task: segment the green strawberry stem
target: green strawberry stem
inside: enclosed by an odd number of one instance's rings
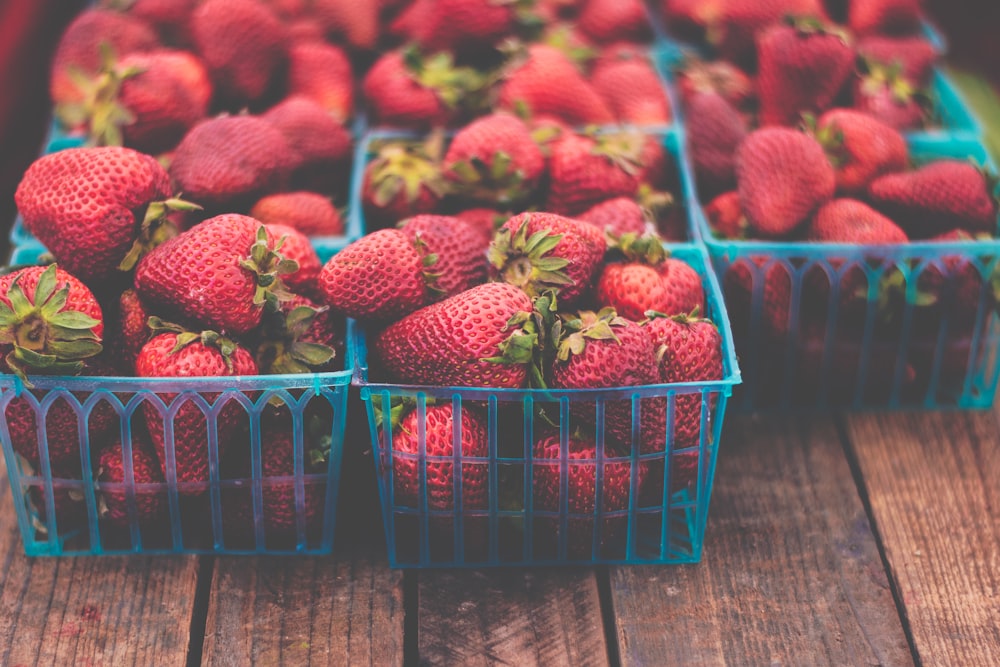
[[[488,251],[488,260],[498,272],[502,281],[518,287],[534,298],[549,290],[556,291],[563,286],[575,283],[563,270],[570,263],[565,257],[547,257],[563,238],[563,234],[553,234],[543,229],[527,237],[528,220],[525,220],[513,235],[508,227],[498,231]]]
[[[229,371],[234,370],[231,357],[239,347],[237,342],[211,330],[206,330],[199,332],[193,332],[180,325],[165,321],[155,316],[150,316],[147,321],[147,325],[154,335],[165,333],[176,333],[176,340],[175,345],[167,355],[173,355],[188,346],[197,342],[206,347],[215,348],[222,356]]]
[[[328,305],[318,308],[302,305],[294,308],[286,315],[281,310],[266,315],[262,328],[262,338],[255,355],[257,364],[262,374],[303,374],[310,373],[330,362],[335,356],[335,351],[332,347],[317,343],[312,343],[299,340],[310,328],[317,315],[328,310]]]
[[[258,226],[256,242],[251,246],[249,257],[240,261],[240,266],[255,274],[257,283],[253,300],[254,305],[263,305],[268,312],[278,311],[280,302],[292,299],[294,295],[287,290],[280,276],[296,272],[299,267],[297,261],[284,257],[279,251],[286,237],[281,238],[272,250],[269,244],[267,232],[265,225]]]
[[[656,234],[650,234],[640,235],[634,232],[628,232],[618,236],[608,232],[607,236],[608,250],[621,255],[628,261],[642,263],[654,266],[661,264],[669,255],[663,246],[663,240]]]
[[[131,271],[142,257],[154,248],[177,235],[178,230],[174,224],[167,219],[169,213],[177,211],[193,211],[202,210],[201,206],[183,199],[179,195],[162,201],[151,202],[147,207],[144,218],[140,225],[138,236],[129,251],[120,263],[118,268],[123,271]]]
[[[583,354],[588,340],[612,340],[619,344],[620,340],[611,327],[618,326],[627,326],[627,321],[623,318],[619,317],[613,307],[607,307],[598,312],[588,311],[582,311],[577,314],[562,314],[563,330],[559,340],[555,341],[557,347],[556,362],[567,362],[573,355]]]
[[[403,194],[407,203],[414,203],[420,196],[421,190],[425,188],[439,198],[443,197],[448,191],[440,168],[440,155],[434,155],[432,151],[436,150],[429,140],[427,144],[417,145],[406,143],[393,143],[382,147],[372,164],[371,183],[374,203],[380,207],[387,207],[398,195]]]

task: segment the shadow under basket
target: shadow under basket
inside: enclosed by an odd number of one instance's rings
[[[345,370],[319,374],[209,378],[31,377],[31,389],[13,375],[0,375],[0,435],[25,553],[31,556],[146,554],[329,554],[332,550],[348,391],[353,368],[353,345],[349,342]],[[117,478],[101,475],[114,468],[120,472]]]

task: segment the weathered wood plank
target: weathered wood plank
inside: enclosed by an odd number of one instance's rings
[[[420,665],[544,665],[606,665],[608,661],[596,577],[591,569],[549,569],[475,571],[424,571],[419,573],[418,651]]]
[[[860,466],[878,532],[903,603],[917,652],[923,665],[1000,665],[1000,429],[995,413],[914,413],[895,415],[857,415],[846,417],[847,430]]]
[[[194,557],[86,557],[55,559],[49,558],[27,559],[23,554],[5,470],[0,456],[0,616],[0,665],[184,665],[187,658],[191,621],[198,575],[198,560]]]
[[[899,665],[913,662],[875,541],[832,419],[730,418],[722,441],[702,563],[692,566],[611,568],[611,587],[622,665],[814,664]]]

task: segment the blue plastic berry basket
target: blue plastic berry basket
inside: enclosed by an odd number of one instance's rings
[[[471,567],[619,563],[693,563],[701,557],[713,479],[727,401],[740,377],[721,293],[702,248],[681,244],[668,246],[673,256],[689,263],[700,273],[706,290],[708,315],[718,324],[723,339],[724,377],[720,381],[642,386],[602,390],[495,389],[396,385],[370,382],[365,335],[358,330],[358,364],[354,381],[367,408],[390,564],[397,568]],[[481,456],[462,455],[460,426],[453,429],[453,456],[427,454],[427,411],[434,405],[450,405],[455,426],[463,410],[479,420],[488,434],[488,450]],[[663,451],[642,454],[638,447],[614,448],[605,417],[616,409],[631,417],[631,442],[637,442],[643,410],[653,409],[657,401],[666,402]],[[394,450],[390,408],[407,399],[416,411],[417,451]],[[569,434],[583,423],[595,433],[594,459],[569,459]],[[590,511],[569,511],[569,476],[591,475],[593,492],[574,502],[590,503]],[[694,439],[675,440],[675,419],[693,405],[696,427]],[[559,438],[559,458],[537,459],[532,443],[546,435]],[[550,499],[543,504],[538,500],[546,490],[533,487],[538,476],[552,480],[558,466],[558,503],[551,501],[555,483],[547,485]],[[430,486],[448,468],[455,472],[451,487]]]
[[[332,549],[349,385],[354,369],[354,344],[349,333],[344,370],[320,374],[229,377],[225,378],[31,377],[32,389],[13,375],[0,375],[0,436],[24,550],[30,556],[149,554],[329,554]],[[150,409],[163,421],[165,481],[138,483],[132,463],[132,447],[146,441]],[[177,467],[175,428],[195,416],[201,457],[207,461],[208,473],[194,482]],[[293,473],[277,476],[264,474],[263,456],[279,440],[291,439]],[[95,481],[100,471],[99,452],[111,446],[125,464],[124,482]],[[306,443],[330,447],[326,467],[305,472]],[[66,439],[54,440],[58,431],[77,441],[67,448]],[[29,463],[23,452],[37,452],[37,460]]]
[[[723,285],[745,381],[731,402],[738,411],[776,410],[989,408],[993,403],[1000,371],[1000,325],[992,281],[1000,272],[1000,239],[947,242],[922,241],[893,246],[723,240],[713,237],[703,210],[698,207],[696,225]],[[911,137],[910,155],[917,164],[941,158],[969,159],[996,169],[981,143],[930,137]],[[858,299],[844,295],[849,289]]]

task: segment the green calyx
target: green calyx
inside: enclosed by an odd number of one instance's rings
[[[83,312],[65,310],[69,295],[69,284],[57,289],[56,267],[53,263],[40,274],[31,300],[20,286],[20,277],[16,278],[6,294],[9,305],[0,301],[0,344],[14,346],[6,357],[8,367],[30,387],[27,377],[28,372],[52,375],[78,375],[84,368],[83,360],[99,354],[102,350],[101,340],[92,330],[101,323]]]
[[[228,370],[233,371],[232,356],[239,347],[238,343],[214,331],[206,330],[199,332],[193,332],[180,325],[165,321],[155,316],[150,316],[147,321],[147,326],[154,336],[161,334],[170,333],[176,334],[175,346],[168,352],[168,357],[197,342],[203,346],[216,349],[222,356]]]
[[[534,298],[549,290],[558,291],[561,287],[575,283],[564,270],[569,264],[569,260],[555,256],[548,256],[563,238],[563,234],[554,234],[542,229],[528,237],[527,232],[529,220],[525,219],[513,235],[510,228],[503,228],[498,231],[487,252],[487,258],[500,280],[518,287]]]
[[[668,192],[655,190],[652,186],[647,183],[642,183],[639,188],[638,193],[638,202],[643,209],[647,221],[654,223],[663,217],[676,203],[672,194]]]
[[[845,137],[843,131],[837,123],[830,123],[824,126],[819,126],[818,120],[814,114],[806,112],[802,114],[801,126],[804,131],[815,139],[823,148],[833,167],[837,169],[847,162],[850,158],[845,142]]]
[[[162,201],[151,202],[147,207],[145,215],[139,227],[139,232],[137,237],[129,251],[119,264],[118,269],[124,271],[132,271],[142,257],[154,248],[177,235],[178,231],[176,227],[168,218],[171,212],[203,210],[201,206],[183,199],[179,195]]]
[[[555,25],[544,33],[543,43],[559,50],[579,67],[584,69],[600,52],[575,38],[575,34],[570,24],[562,23]]]
[[[439,153],[435,155],[431,146],[394,142],[383,147],[371,166],[370,186],[373,194],[372,199],[376,206],[383,208],[388,206],[402,194],[407,204],[412,204],[419,198],[424,188],[437,197],[442,199],[447,193],[447,187],[441,169]]]
[[[561,324],[557,315],[557,299],[554,291],[549,291],[533,299],[533,308],[531,312],[517,312],[506,324],[507,329],[514,329],[514,333],[500,345],[500,355],[482,361],[510,364],[527,364],[529,386],[535,388],[547,388],[543,369],[550,364],[556,350],[552,342],[554,336],[558,337]]]
[[[603,157],[623,171],[631,176],[637,176],[644,165],[643,160],[643,153],[647,136],[637,131],[622,131],[604,134],[593,134],[595,142],[590,152],[594,155]]]
[[[403,53],[404,63],[411,78],[422,87],[433,91],[441,102],[450,109],[469,108],[476,108],[481,105],[483,96],[487,89],[487,78],[471,67],[455,66],[453,56],[447,52],[441,52],[425,57],[415,45],[405,49]]]
[[[417,403],[416,398],[395,396],[390,399],[390,406],[388,418],[390,431],[394,433],[398,432],[403,419],[410,411],[416,409]],[[371,401],[371,405],[374,415],[376,424],[379,429],[383,429],[385,420],[384,416],[385,414],[381,397]],[[430,406],[435,404],[435,399],[429,397],[425,399],[425,405]]]
[[[619,236],[610,233],[606,234],[608,250],[621,256],[629,262],[636,262],[654,266],[661,264],[669,256],[664,247],[662,239],[656,234],[650,234],[640,235],[634,232],[628,232]]]
[[[476,200],[492,202],[501,205],[508,205],[521,200],[531,193],[524,186],[524,172],[513,164],[511,156],[503,150],[497,150],[493,155],[490,165],[478,157],[457,161],[449,165],[455,192]]]
[[[612,340],[620,345],[620,341],[612,327],[628,325],[627,320],[618,316],[614,308],[608,307],[598,312],[588,311],[582,311],[577,314],[570,314],[562,315],[562,328],[559,339],[555,341],[557,351],[556,358],[557,363],[566,363],[572,356],[584,353],[588,340]]]
[[[433,297],[438,298],[445,295],[445,291],[440,287],[438,282],[441,276],[441,272],[433,270],[440,258],[437,254],[432,252],[420,233],[417,233],[413,240],[414,247],[421,258],[421,274],[424,280],[426,288],[430,291]],[[405,226],[406,221],[402,221],[399,226]]]
[[[263,323],[261,340],[256,348],[255,359],[262,374],[305,374],[314,372],[334,359],[336,351],[330,346],[300,340],[311,327],[317,315],[329,310],[328,305],[317,308],[301,305],[286,313],[282,310],[267,314]]]
[[[861,87],[862,92],[870,97],[887,88],[894,102],[901,106],[911,102],[915,102],[925,108],[930,104],[930,96],[924,91],[915,86],[904,74],[902,62],[898,60],[888,63],[880,62],[870,58],[859,56],[857,63],[858,70],[862,76]]]
[[[849,33],[845,30],[835,25],[828,23],[816,15],[802,16],[786,15],[783,20],[785,24],[795,29],[799,35],[803,36],[818,35],[828,35],[836,37],[846,44],[851,45],[851,39]]]
[[[240,266],[256,275],[256,285],[253,304],[264,307],[267,312],[276,312],[280,306],[280,302],[289,300],[295,296],[288,291],[280,276],[297,272],[299,266],[296,261],[285,257],[279,252],[285,238],[281,238],[272,250],[269,244],[267,231],[264,225],[259,225],[256,240],[251,247],[249,256],[240,261]]]

